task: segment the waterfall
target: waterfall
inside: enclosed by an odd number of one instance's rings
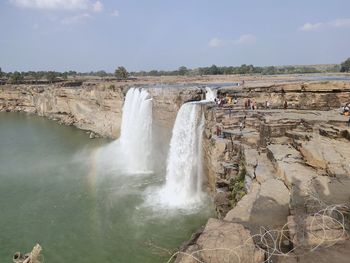
[[[125,157],[126,170],[132,173],[148,173],[152,168],[151,160],[152,142],[152,100],[148,92],[143,89],[131,88],[127,92],[123,108],[122,122],[121,127],[121,134],[119,141],[122,155]]]
[[[211,102],[215,101],[215,99],[217,96],[217,91],[212,89],[208,87],[204,88],[206,89],[206,92],[205,101]]]
[[[182,105],[177,115],[174,127],[173,129],[167,163],[166,182],[165,186],[160,191],[160,202],[165,205],[177,207],[184,207],[199,202],[202,196],[202,141],[201,143],[204,124],[204,117],[199,103],[191,102]]]

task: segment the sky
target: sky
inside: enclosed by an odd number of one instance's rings
[[[174,70],[181,66],[193,68],[215,64],[219,66],[238,66],[242,64],[252,64],[258,66],[340,63],[350,56],[350,0],[155,0],[0,0],[0,66],[3,71],[53,70],[60,71],[76,70],[82,72],[101,70],[112,72],[119,66],[125,66],[129,71],[152,70],[150,69]]]

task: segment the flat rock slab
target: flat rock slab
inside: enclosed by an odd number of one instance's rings
[[[262,183],[260,187],[255,185],[250,193],[243,197],[233,209],[226,214],[225,220],[233,222],[241,223],[251,230],[253,234],[260,233],[260,228],[263,227],[267,229],[279,229],[287,222],[287,218],[289,214],[289,206],[290,198],[289,191],[282,181],[275,179],[270,179]]]
[[[344,139],[342,140],[338,140],[326,138],[322,136],[313,137],[310,141],[303,142],[300,151],[308,164],[316,168],[325,170],[329,173],[334,176],[341,176],[350,177],[350,142]]]

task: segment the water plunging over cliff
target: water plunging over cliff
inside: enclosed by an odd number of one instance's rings
[[[166,184],[160,191],[160,202],[168,206],[181,207],[191,206],[193,204],[199,202],[202,196],[202,173],[202,137],[204,122],[204,117],[201,109],[201,105],[194,102],[183,104],[178,112],[172,134],[167,164]]]
[[[217,90],[212,89],[208,87],[204,88],[206,89],[206,92],[205,101],[211,102],[215,101],[215,99],[217,96]]]
[[[153,169],[150,160],[152,148],[152,100],[148,92],[143,89],[131,88],[127,92],[123,108],[122,122],[121,127],[121,135],[119,139],[122,154],[126,157],[126,162],[127,170],[137,173],[146,173]]]

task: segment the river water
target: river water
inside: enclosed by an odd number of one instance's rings
[[[198,209],[190,210],[167,210],[145,202],[150,189],[164,184],[165,176],[162,172],[138,175],[123,174],[119,169],[110,170],[101,168],[98,159],[100,150],[112,142],[105,139],[90,140],[85,132],[72,127],[63,126],[44,118],[16,113],[0,113],[0,262],[9,262],[16,251],[29,252],[37,242],[43,247],[44,262],[56,263],[69,262],[79,263],[136,262],[166,262],[170,256],[165,250],[173,251],[207,220],[214,213],[210,201],[204,201]]]

